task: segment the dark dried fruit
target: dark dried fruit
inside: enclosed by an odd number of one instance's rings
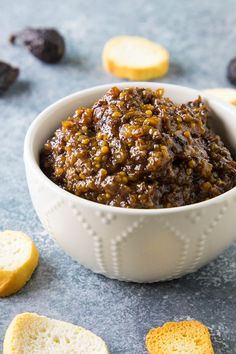
[[[10,42],[14,44],[15,42],[19,42],[24,44],[29,50],[32,54],[40,60],[47,63],[55,63],[61,60],[64,54],[65,50],[65,45],[63,37],[59,34],[57,30],[53,29],[42,29],[26,28],[18,33],[10,37]]]
[[[10,86],[14,83],[17,78],[19,74],[19,70],[18,68],[14,68],[10,65],[4,62],[0,61],[0,95],[1,95],[6,91],[7,91]]]
[[[234,58],[229,62],[227,70],[227,77],[230,82],[235,85],[236,85],[236,58]]]

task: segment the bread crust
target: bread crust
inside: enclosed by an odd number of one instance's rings
[[[169,55],[167,50],[163,47],[158,44],[141,37],[125,36],[121,36],[112,38],[105,44],[102,55],[104,68],[109,72],[118,77],[136,81],[150,80],[151,79],[164,76],[168,72],[169,66]],[[127,60],[127,54],[121,54],[123,42],[128,47],[130,42],[130,47],[134,46],[138,47],[141,52],[142,47],[143,48],[149,51],[152,57],[153,61],[152,65],[147,64],[144,62],[137,64],[137,59],[133,53],[131,48],[129,55],[129,57]],[[122,62],[116,54],[114,54],[114,50],[120,51],[120,56],[122,56]],[[136,63],[132,65],[132,55],[134,55],[133,59]]]
[[[14,318],[10,324],[6,332],[3,345],[3,354],[34,354],[38,353],[51,354],[57,353],[68,354],[76,353],[97,354],[109,354],[107,346],[103,340],[92,332],[84,328],[65,322],[53,319],[33,313],[21,313]]]
[[[39,253],[35,245],[29,236],[18,231],[6,231],[1,234],[4,234],[5,232],[6,238],[9,233],[13,233],[15,234],[20,233],[23,237],[27,243],[27,248],[29,243],[31,247],[29,255],[24,261],[18,268],[12,270],[2,269],[0,264],[0,297],[5,297],[13,294],[20,290],[26,283],[31,277],[34,271],[38,264],[39,257]],[[21,247],[24,247],[23,243]]]
[[[183,354],[187,352],[187,351],[191,354],[214,354],[209,331],[207,327],[199,321],[193,320],[188,321],[174,322],[169,322],[165,323],[162,327],[152,328],[148,333],[146,337],[146,347],[149,353],[150,354],[169,354],[174,353]],[[173,351],[174,346],[176,350],[176,348],[182,348],[177,351]]]

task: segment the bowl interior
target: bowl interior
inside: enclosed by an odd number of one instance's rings
[[[30,137],[30,145],[32,154],[38,163],[39,153],[44,143],[53,133],[59,126],[61,121],[66,118],[71,114],[80,106],[91,106],[97,100],[110,88],[115,85],[121,88],[134,86],[147,87],[154,89],[161,87],[165,88],[165,95],[171,98],[176,103],[186,103],[187,101],[195,99],[202,92],[184,87],[173,85],[158,83],[125,83],[105,85],[96,87],[78,92],[67,97],[57,102],[41,113],[33,123],[27,135]],[[230,149],[233,155],[236,156],[236,109],[222,102],[212,99],[206,99],[208,105],[211,109],[213,113],[212,120],[210,123],[212,127],[222,138],[225,143]]]
[[[174,85],[145,82],[137,83],[139,82],[130,83],[120,83],[100,86],[84,90],[66,97],[58,101],[43,111],[36,119],[31,126],[27,135],[30,138],[31,152],[38,163],[39,153],[44,143],[54,132],[60,125],[60,122],[65,119],[70,115],[80,106],[90,107],[99,99],[104,95],[107,90],[114,86],[121,88],[132,87],[130,86],[143,87],[155,89],[162,87],[165,89],[165,95],[171,98],[176,103],[180,104],[197,98],[200,92],[192,89]]]
[[[61,124],[59,123],[70,115],[80,106],[92,106],[110,87],[115,86],[122,88],[133,86],[156,89],[162,87],[165,91],[165,96],[169,97],[177,104],[185,103],[196,98],[200,95],[202,95],[200,91],[180,86],[160,83],[142,82],[135,82],[131,83],[126,82],[124,83],[112,84],[95,87],[78,92],[62,99],[49,107],[38,116],[31,125],[28,131],[25,139],[24,158],[31,166],[37,170],[37,173],[41,174],[43,178],[45,177],[39,167],[39,155],[42,147],[45,142]],[[211,99],[206,98],[207,103],[213,113],[211,122],[210,123],[213,128],[222,138],[227,147],[229,148],[234,157],[236,157],[236,109],[232,106],[217,100],[210,98]],[[195,206],[200,205],[197,202]],[[203,202],[204,204],[211,201]],[[220,196],[212,199],[220,198]]]

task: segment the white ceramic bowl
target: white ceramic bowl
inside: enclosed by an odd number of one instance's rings
[[[210,200],[187,206],[168,209],[154,209],[150,210],[134,209],[128,209],[106,206],[77,197],[60,188],[45,176],[39,167],[39,153],[44,143],[60,124],[61,120],[68,116],[79,106],[90,106],[107,91],[110,87],[115,85],[121,88],[129,86],[149,87],[155,89],[159,87],[164,87],[166,95],[178,103],[186,102],[197,97],[200,92],[184,87],[166,84],[129,82],[95,87],[71,95],[60,100],[42,112],[35,120],[30,127],[25,138],[24,157],[27,179],[32,201],[40,220],[47,231],[70,256],[95,272],[103,274],[109,277],[127,281],[146,282],[152,282],[180,277],[182,275],[196,270],[220,254],[236,237],[235,217],[236,213],[236,188]],[[234,153],[236,152],[236,109],[222,102],[210,99],[208,103],[218,116],[219,122],[215,119],[213,123],[217,128],[220,121],[221,128]]]

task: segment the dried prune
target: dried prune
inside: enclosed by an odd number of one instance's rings
[[[12,66],[4,62],[0,61],[0,95],[1,95],[6,91],[7,91],[10,86],[14,83],[17,78],[19,74],[19,69],[17,68],[12,67]]]
[[[40,29],[29,28],[24,29],[18,33],[11,36],[9,41],[14,44],[16,42],[23,43],[29,50],[32,54],[40,60],[47,63],[55,63],[61,60],[64,54],[65,50],[65,43],[63,38],[57,30],[53,29],[39,28]]]
[[[235,85],[236,85],[236,58],[234,58],[229,62],[227,70],[227,77],[230,82]]]

